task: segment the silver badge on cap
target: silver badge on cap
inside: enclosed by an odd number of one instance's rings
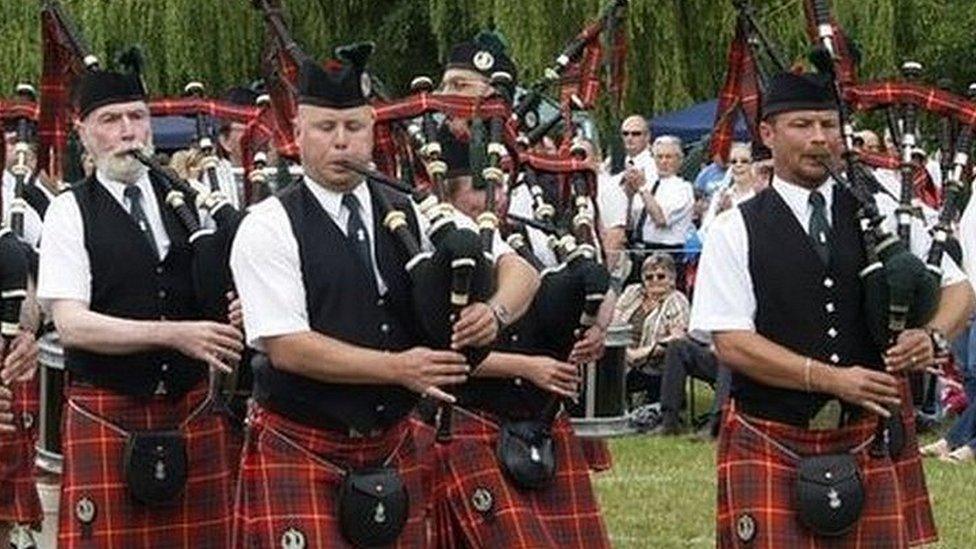
[[[751,541],[755,537],[757,528],[754,518],[748,514],[742,514],[738,519],[736,525],[736,532],[738,537],[742,542],[747,543]]]
[[[473,505],[476,510],[481,513],[486,513],[491,510],[493,503],[493,497],[490,491],[485,488],[479,487],[473,492],[471,499]]]
[[[487,51],[481,50],[476,53],[473,58],[473,63],[476,68],[481,71],[486,71],[491,69],[495,65],[495,60],[492,54]]]
[[[360,77],[361,90],[363,97],[370,97],[372,90],[372,84],[370,74],[363,72]]]
[[[96,507],[94,501],[87,497],[83,497],[76,502],[75,509],[76,516],[81,523],[88,524],[93,523],[96,513]]]
[[[306,549],[306,538],[303,532],[294,527],[290,527],[282,534],[281,541],[281,549]]]

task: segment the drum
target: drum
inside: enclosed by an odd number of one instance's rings
[[[36,464],[43,471],[59,475],[62,471],[61,426],[65,378],[64,355],[57,332],[51,332],[42,337],[39,342],[40,405],[39,430]]]
[[[611,325],[607,331],[604,356],[595,364],[584,365],[582,388],[580,398],[576,404],[570,407],[571,421],[577,435],[581,437],[600,438],[622,436],[636,432],[629,426],[626,414],[626,377],[625,352],[631,340],[631,333],[629,325]]]

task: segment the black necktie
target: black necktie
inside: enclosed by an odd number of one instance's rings
[[[127,200],[129,205],[129,212],[148,243],[151,249],[158,259],[159,253],[148,219],[142,206],[141,200],[142,194],[141,189],[135,184],[126,185],[124,192],[124,196]]]
[[[813,242],[815,250],[825,265],[829,264],[830,251],[829,238],[830,226],[826,216],[825,197],[818,191],[812,191],[808,199],[812,209],[808,223],[809,234]]]
[[[342,202],[343,206],[349,211],[349,216],[346,227],[346,236],[369,275],[371,286],[375,288],[375,278],[370,246],[369,234],[359,213],[360,205],[359,201],[355,195],[351,193],[347,193],[343,195]]]

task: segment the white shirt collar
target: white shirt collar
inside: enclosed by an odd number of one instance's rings
[[[127,185],[118,181],[108,178],[100,171],[96,169],[96,180],[121,204],[128,210],[128,205],[124,196],[124,192]],[[147,172],[146,172],[134,183],[141,189],[144,200],[148,200],[148,195],[154,193],[154,191]]]
[[[809,197],[812,191],[804,187],[786,181],[774,174],[772,186],[780,195],[794,214],[802,226],[806,228],[812,208],[809,203]],[[824,196],[827,219],[831,220],[834,181],[829,178],[816,189]]]
[[[649,147],[645,149],[637,155],[633,157],[626,157],[627,164],[633,162],[633,165],[637,167],[642,167],[653,162],[653,158],[651,155]]]
[[[334,219],[340,219],[342,211],[342,198],[345,193],[331,189],[319,184],[307,176],[304,179],[304,183],[326,212]],[[365,210],[371,202],[371,197],[368,186],[365,182],[361,182],[351,191],[359,201],[360,205],[360,215],[369,213]]]

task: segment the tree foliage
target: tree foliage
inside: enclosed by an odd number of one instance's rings
[[[496,28],[508,38],[523,81],[533,80],[577,31],[600,10],[600,0],[284,0],[290,25],[297,40],[315,57],[325,57],[336,44],[357,40],[374,40],[379,45],[372,66],[394,93],[404,93],[413,75],[436,75],[451,44],[467,38],[484,28]],[[189,80],[203,80],[212,91],[257,79],[264,32],[259,14],[244,0],[61,0],[97,54],[108,60],[127,45],[142,44],[148,59],[146,82],[156,94],[177,94]],[[630,0],[629,33],[631,40],[626,110],[651,113],[680,107],[715,96],[724,76],[726,52],[736,16],[730,0]],[[863,52],[861,74],[864,79],[894,76],[901,61],[910,58],[923,62],[930,82],[949,76],[960,91],[976,78],[973,54],[976,49],[976,13],[970,0],[833,0],[836,14]],[[0,0],[0,96],[20,81],[37,81],[40,68],[39,2],[32,0]],[[761,23],[789,60],[801,60],[807,50],[801,0],[754,0]]]

